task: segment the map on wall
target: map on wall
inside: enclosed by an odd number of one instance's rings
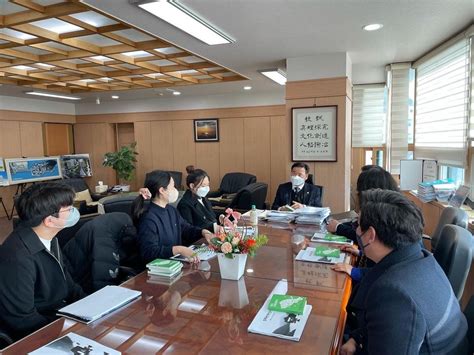
[[[326,107],[293,108],[292,113],[292,141],[293,161],[337,161],[337,106],[328,106]]]
[[[42,157],[38,158],[25,158],[5,159],[6,168],[9,181],[10,184],[17,184],[48,180],[59,179],[62,177],[59,163],[59,157]]]
[[[64,178],[77,178],[92,177],[92,172],[91,163],[89,154],[76,154],[74,155],[65,155],[61,156],[61,166],[62,174]]]

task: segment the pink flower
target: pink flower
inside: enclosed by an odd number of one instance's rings
[[[221,251],[225,254],[231,253],[232,251],[232,247],[231,243],[227,242],[223,243],[221,247]]]
[[[233,245],[235,246],[239,244],[240,240],[240,238],[238,237],[234,237],[232,240],[232,245]]]

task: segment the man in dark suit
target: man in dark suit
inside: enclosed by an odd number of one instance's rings
[[[355,318],[355,325],[349,335],[349,340],[341,347],[341,355],[360,354],[467,354],[466,343],[467,323],[447,277],[430,252],[421,248],[420,243],[423,231],[423,218],[419,209],[401,193],[380,189],[364,191],[361,196],[361,208],[357,233],[358,244],[366,256],[376,263],[361,281],[353,293],[347,310],[349,315]]]
[[[309,171],[309,167],[307,164],[298,162],[293,164],[291,168],[291,181],[283,184],[279,185],[272,207],[273,210],[281,210],[283,206],[289,205],[294,209],[302,208],[306,206],[321,207],[321,193],[320,189],[312,184],[306,183]]]

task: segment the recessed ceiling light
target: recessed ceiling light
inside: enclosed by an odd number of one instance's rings
[[[31,91],[29,92],[25,92],[25,94],[32,95],[48,97],[65,99],[70,100],[81,100],[81,98],[79,97],[69,96],[54,94],[41,92]]]
[[[232,39],[192,12],[181,4],[174,1],[150,0],[137,0],[133,2],[138,5],[138,6],[174,26],[209,45],[225,44],[235,42]]]
[[[112,95],[111,98],[114,99],[119,99],[119,96],[117,95]]]
[[[253,88],[250,86],[244,86],[243,89],[246,90],[250,90]]]
[[[259,72],[267,77],[281,85],[285,85],[287,80],[286,77],[286,73],[280,69],[274,68],[276,69],[269,69],[259,70]]]
[[[375,31],[381,29],[383,26],[383,24],[370,24],[363,26],[362,29],[368,31]]]
[[[173,94],[174,95],[179,96],[177,95],[181,95],[181,92],[177,91],[174,91]]]
[[[14,69],[23,70],[35,70],[36,68],[28,66],[22,65],[17,65],[19,66],[15,66],[11,67]]]

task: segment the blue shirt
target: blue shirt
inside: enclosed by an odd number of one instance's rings
[[[169,205],[164,208],[154,203],[150,203],[149,208],[140,219],[138,227],[138,244],[141,257],[144,262],[147,263],[157,258],[170,258],[173,254],[172,250],[173,246],[183,245],[188,246],[202,238],[202,229],[192,226],[183,219],[175,208]]]

